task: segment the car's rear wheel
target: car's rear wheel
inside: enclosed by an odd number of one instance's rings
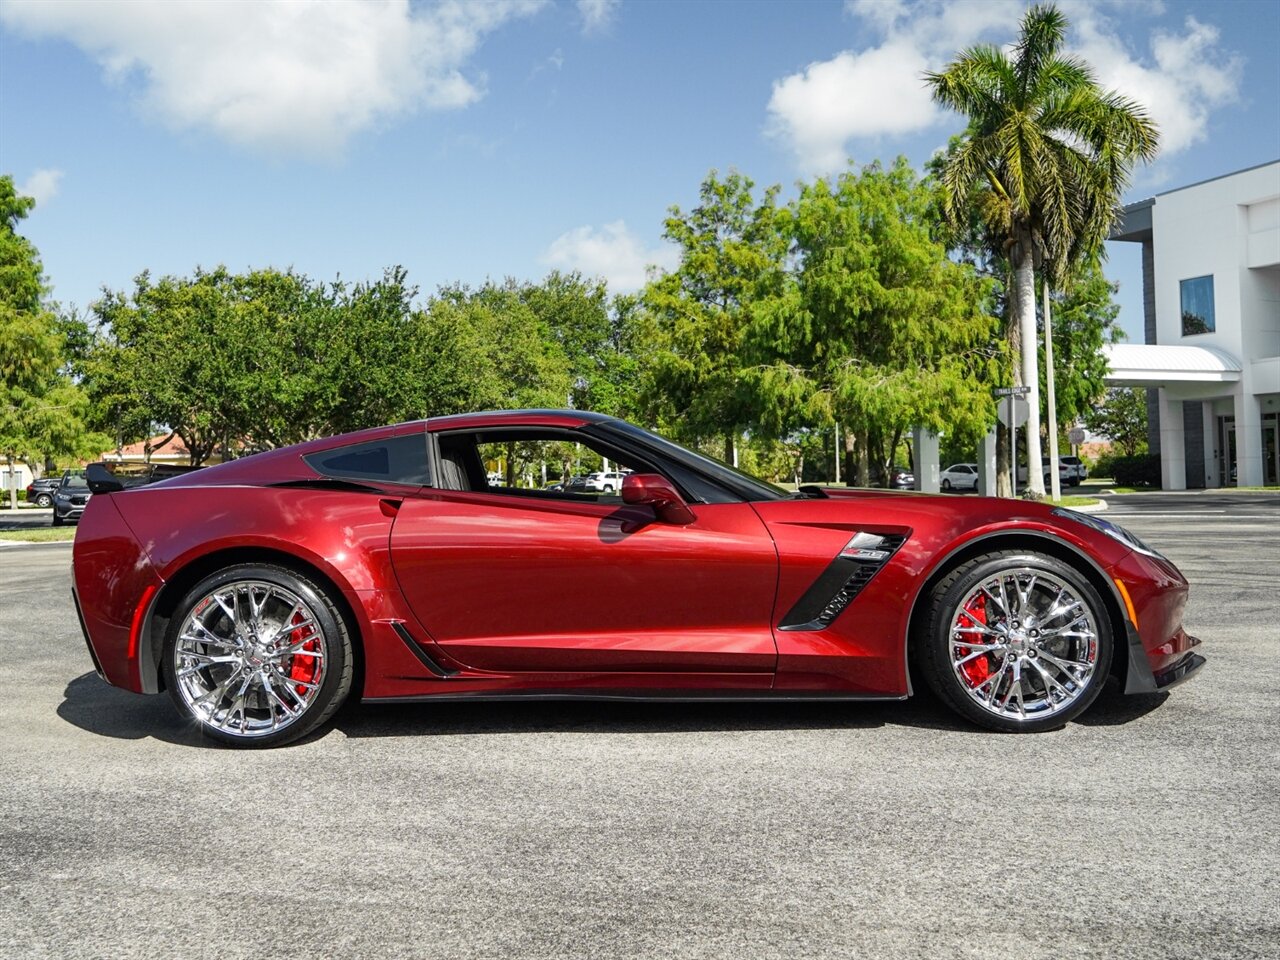
[[[981,725],[1001,731],[1032,732],[1059,727],[1086,710],[1100,692],[1108,674],[1113,646],[1111,624],[1100,595],[1079,571],[1054,557],[1025,551],[1004,551],[976,557],[953,570],[934,587],[914,641],[922,674],[939,697],[964,716]]]
[[[44,508],[48,508],[52,506],[52,497],[46,493],[42,493],[37,495],[35,502],[37,507]]]
[[[163,661],[166,685],[179,711],[197,723],[203,734],[226,745],[261,747],[279,745],[306,735],[327,721],[347,696],[352,682],[353,660],[350,635],[341,613],[322,587],[289,570],[269,565],[244,565],[225,569],[201,581],[183,598],[170,622]]]

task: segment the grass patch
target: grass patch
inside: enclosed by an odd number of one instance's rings
[[[1047,497],[1043,502],[1051,504],[1055,506],[1069,507],[1092,506],[1099,504],[1101,501],[1097,498],[1088,496],[1068,495],[1056,500]]]
[[[54,527],[50,526],[19,530],[0,531],[0,540],[37,543],[70,541],[74,539],[76,531],[76,527]]]
[[[1209,488],[1204,492],[1213,493],[1221,493],[1225,494],[1232,493],[1280,493],[1280,486],[1255,486],[1233,487]]]

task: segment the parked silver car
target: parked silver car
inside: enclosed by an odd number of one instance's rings
[[[941,489],[945,491],[970,489],[977,491],[979,478],[978,467],[977,463],[961,463],[952,465],[940,472],[940,481]]]

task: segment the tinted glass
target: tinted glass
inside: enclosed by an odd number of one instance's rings
[[[1213,279],[1211,275],[1181,281],[1180,286],[1181,300],[1182,334],[1185,336],[1215,332],[1214,298]]]
[[[429,483],[425,434],[418,433],[409,435],[353,445],[310,455],[303,459],[322,476],[346,479],[421,485]]]
[[[623,421],[617,420],[598,425],[602,429],[615,430],[636,439],[663,455],[677,466],[686,466],[696,473],[692,476],[677,476],[674,480],[703,502],[718,502],[713,491],[705,491],[698,488],[696,472],[702,472],[746,500],[765,501],[783,499],[789,496],[788,492],[721,462]]]

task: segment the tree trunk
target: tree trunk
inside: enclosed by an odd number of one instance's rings
[[[846,486],[852,486],[856,485],[855,464],[856,439],[853,430],[846,430],[842,438],[843,442],[842,472],[845,478]]]
[[[896,452],[902,437],[902,432],[900,428],[895,430],[892,437],[892,441],[885,459],[882,484],[886,489],[892,486],[892,476],[896,463]]]
[[[1045,498],[1040,439],[1040,408],[1032,241],[1029,235],[1023,234],[1015,246],[1014,299],[1020,342],[1022,384],[1030,389],[1026,396],[1028,408],[1026,450],[1027,454],[1027,484],[1023,494],[1027,499],[1040,500]]]
[[[1053,500],[1058,500],[1062,497],[1059,470],[1059,450],[1057,426],[1050,293],[1048,279],[1043,282],[1043,302],[1046,372],[1046,403],[1049,449],[1049,462],[1050,490]]]
[[[857,450],[858,464],[857,485],[864,487],[870,486],[870,460],[869,456],[870,440],[870,431],[866,429],[858,430],[857,439]]]
[[[997,422],[997,466],[996,497],[1010,498],[1014,495],[1011,481],[1010,462],[1010,433],[1003,423]]]
[[[17,502],[17,482],[14,459],[11,451],[7,456],[9,505],[11,509],[15,511],[18,509]]]

